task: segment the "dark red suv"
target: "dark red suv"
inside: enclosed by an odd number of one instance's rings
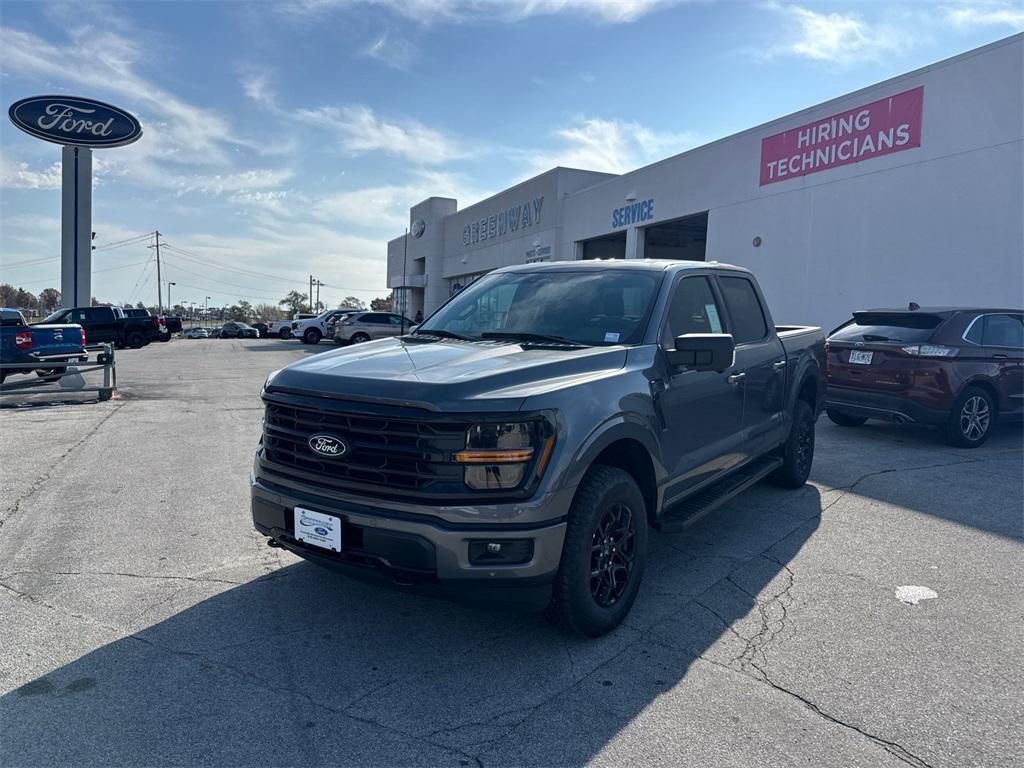
[[[921,308],[912,303],[908,309],[880,309],[855,312],[852,319],[832,332],[826,344],[827,380],[826,413],[833,422],[845,426],[859,426],[869,418],[942,426],[948,443],[962,447],[979,447],[989,436],[998,419],[1020,419],[1024,410],[1024,311],[1005,309]]]

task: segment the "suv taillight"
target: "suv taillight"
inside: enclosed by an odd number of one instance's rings
[[[829,369],[829,343],[827,339],[824,344],[824,354],[825,372],[826,380],[828,379]]]
[[[32,332],[17,332],[15,336],[15,345],[17,349],[31,349],[33,345]]]

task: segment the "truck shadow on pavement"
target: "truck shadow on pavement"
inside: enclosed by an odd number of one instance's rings
[[[453,765],[583,765],[600,751],[614,762],[629,763],[643,753],[629,750],[631,722],[692,673],[718,675],[719,685],[756,685],[768,646],[785,641],[793,575],[787,565],[818,528],[823,500],[812,485],[792,493],[759,485],[681,535],[651,535],[650,557],[641,594],[626,624],[605,637],[591,641],[564,635],[536,616],[469,608],[361,584],[285,555],[285,565],[245,584],[205,576],[139,577],[135,630],[76,616],[80,643],[99,648],[0,697],[6,765]],[[683,698],[692,709],[657,720],[661,732],[631,737],[675,741],[705,718],[706,695],[697,683]],[[260,558],[272,564],[277,555],[260,549]]]

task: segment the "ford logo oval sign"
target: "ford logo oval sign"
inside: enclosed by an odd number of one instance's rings
[[[339,458],[343,456],[348,452],[349,448],[348,444],[339,438],[328,435],[319,434],[313,436],[308,439],[308,445],[313,452],[325,458]]]
[[[69,96],[51,95],[29,97],[15,102],[9,109],[9,117],[13,124],[23,131],[37,138],[59,144],[98,148],[123,146],[139,139],[142,134],[141,124],[134,116],[115,106],[90,99]]]

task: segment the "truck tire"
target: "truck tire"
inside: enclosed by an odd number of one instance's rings
[[[966,448],[977,448],[987,440],[996,422],[996,406],[994,400],[985,389],[977,386],[969,386],[963,391],[954,404],[944,428],[946,443],[952,446]]]
[[[815,417],[810,405],[804,400],[798,399],[794,408],[793,422],[789,436],[779,451],[784,463],[768,476],[767,480],[772,484],[780,487],[792,489],[800,488],[806,483],[813,461],[815,438]]]
[[[278,333],[279,338],[284,339],[290,339],[292,335],[291,333],[291,329],[287,327],[281,329]]]
[[[597,637],[615,628],[629,612],[638,592],[646,560],[647,518],[644,498],[633,477],[620,468],[596,465],[589,469],[578,488],[570,509],[560,565],[554,581],[551,600],[545,613],[548,620],[564,629],[586,637]]]
[[[127,346],[134,349],[138,349],[145,346],[148,342],[145,333],[140,330],[135,330],[130,332],[129,332],[126,338],[126,342]]]
[[[832,409],[826,409],[826,413],[829,419],[834,423],[841,426],[850,427],[855,427],[863,425],[867,421],[867,417],[854,416]]]
[[[315,328],[310,328],[305,331],[302,339],[305,344],[318,345],[322,337],[321,332]]]

